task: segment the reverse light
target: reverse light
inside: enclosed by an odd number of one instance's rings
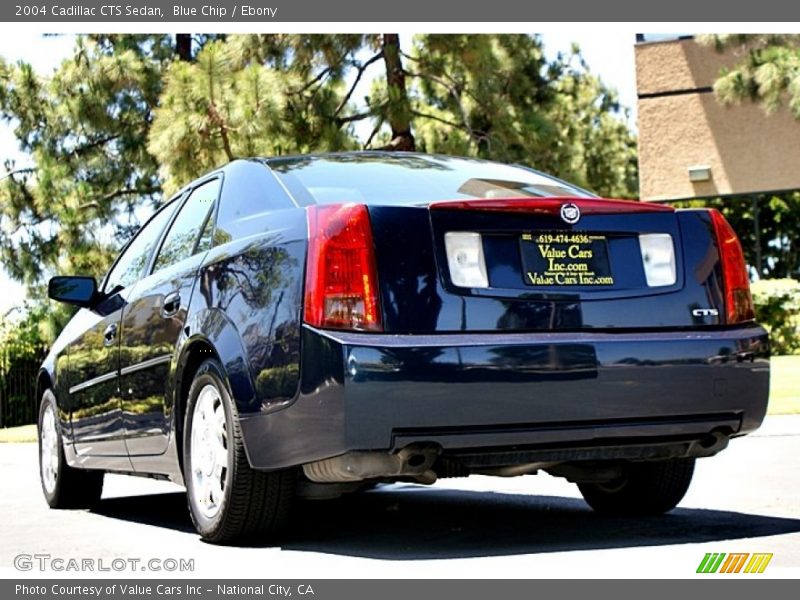
[[[382,322],[378,296],[378,280],[372,233],[367,207],[363,205],[349,204],[339,205],[312,206],[308,208],[309,241],[306,276],[304,319],[308,324],[322,328],[377,331],[382,331]]]
[[[460,287],[473,288],[489,288],[481,235],[474,232],[447,232],[444,237],[450,277],[453,284]]]
[[[721,213],[715,209],[710,209],[711,220],[713,224],[717,240],[723,277],[727,323],[731,324],[751,320],[755,318],[746,265],[740,241],[731,226]]]
[[[676,268],[674,247],[671,235],[660,233],[639,234],[640,249],[647,285],[651,287],[657,287],[674,285],[676,281]]]

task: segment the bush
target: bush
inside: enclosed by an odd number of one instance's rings
[[[800,282],[793,279],[764,279],[751,284],[757,319],[770,332],[770,340],[773,354],[800,354]]]

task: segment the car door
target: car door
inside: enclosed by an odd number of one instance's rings
[[[88,455],[111,456],[125,456],[124,427],[119,389],[119,333],[123,311],[135,283],[140,279],[164,228],[171,218],[176,206],[174,201],[156,213],[137,234],[120,255],[105,279],[101,290],[105,297],[93,310],[82,309],[76,317],[77,325],[83,332],[70,343],[68,357],[70,419],[76,451]]]
[[[196,275],[205,254],[211,244],[213,215],[221,185],[221,177],[215,177],[201,182],[193,188],[174,218],[152,263],[150,274],[137,284],[129,297],[123,314],[120,342],[120,379],[121,401],[128,451],[131,456],[161,454],[166,450],[169,438],[172,403],[168,384],[174,360],[174,352],[186,319],[186,314]]]

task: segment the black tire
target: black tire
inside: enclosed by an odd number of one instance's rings
[[[38,439],[40,484],[48,505],[55,509],[80,509],[91,508],[97,505],[101,497],[104,478],[104,471],[71,468],[66,461],[55,395],[48,389],[44,392],[40,406],[38,424]],[[56,447],[50,449],[51,464],[55,477],[46,484],[43,445],[52,433],[43,436],[43,428],[47,411],[52,411],[55,440]]]
[[[684,496],[690,485],[694,470],[695,458],[652,462],[630,463],[625,466],[623,476],[619,479],[606,483],[586,483],[577,485],[586,501],[597,513],[620,516],[649,516],[663,514],[675,508]]]
[[[296,485],[296,471],[261,472],[251,469],[246,455],[236,407],[226,385],[223,369],[217,360],[209,359],[201,364],[193,379],[186,406],[183,442],[184,473],[189,509],[195,528],[204,540],[219,544],[228,544],[236,542],[267,541],[273,538],[286,526]],[[203,478],[203,470],[207,465],[200,454],[209,443],[206,436],[205,447],[196,441],[201,450],[192,449],[195,412],[201,394],[209,395],[208,386],[212,386],[219,398],[211,400],[215,410],[221,410],[224,417],[224,442],[226,458],[224,464],[220,464],[222,489],[219,501],[213,502],[216,512],[209,515],[209,507],[204,508],[202,487],[193,476],[194,463],[198,468],[198,477]]]

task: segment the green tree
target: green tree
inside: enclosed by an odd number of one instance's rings
[[[783,108],[791,111],[795,118],[800,120],[800,35],[770,34],[726,34],[715,34],[698,36],[699,43],[716,48],[720,52],[735,52],[742,58],[731,68],[723,69],[714,84],[714,91],[718,100],[725,105],[747,102],[757,103],[769,114]],[[730,222],[741,239],[748,264],[756,266],[760,254],[762,267],[759,277],[797,277],[800,272],[800,249],[797,242],[800,237],[800,192],[788,192],[780,194],[761,195],[757,198],[758,210],[757,224],[751,198],[716,200],[704,203],[719,208]]]
[[[161,161],[161,174],[166,190],[170,192],[202,173],[240,157],[355,148],[354,139],[336,113],[341,100],[338,93],[344,69],[339,63],[359,45],[346,40],[332,43],[340,53],[323,43],[312,49],[299,35],[289,39],[272,39],[261,36],[232,36],[228,39],[210,42],[198,53],[194,62],[173,62],[164,76],[164,89],[155,113],[148,149]],[[318,69],[311,70],[308,65],[319,63]]]
[[[43,275],[52,270],[101,274],[106,268],[119,239],[130,236],[131,214],[144,202],[157,202],[161,191],[155,158],[147,152],[145,143],[152,118],[152,110],[161,92],[161,72],[174,54],[171,37],[126,35],[78,37],[73,55],[50,76],[38,76],[29,64],[8,64],[0,59],[0,117],[13,124],[21,149],[29,153],[36,167],[13,174],[0,183],[0,249],[4,266],[12,277],[33,286],[41,281]],[[5,164],[6,170],[14,170],[14,164]]]
[[[69,307],[41,304],[45,297],[44,279],[53,272],[103,275],[120,245],[127,241],[139,225],[136,210],[159,203],[162,193],[157,161],[145,148],[154,110],[162,90],[164,68],[174,60],[191,60],[194,52],[215,36],[175,35],[77,35],[72,55],[51,74],[37,74],[28,63],[11,64],[0,58],[0,117],[13,126],[21,149],[29,154],[35,167],[21,167],[6,161],[4,171],[13,173],[0,181],[0,250],[4,268],[11,277],[28,285],[29,313],[36,315],[45,339],[51,339],[73,312]]]
[[[625,122],[615,93],[607,88],[589,70],[576,46],[569,54],[547,63],[539,38],[525,35],[427,35],[417,37],[413,56],[409,58],[419,89],[413,113],[420,129],[423,149],[435,152],[451,152],[531,165],[592,189],[604,195],[630,197],[637,193],[636,141]]]
[[[353,124],[367,120],[372,131],[362,148],[454,153],[533,165],[609,195],[628,197],[636,193],[635,140],[624,121],[615,95],[590,73],[577,50],[548,64],[538,37],[525,35],[418,35],[412,48],[403,50],[398,34],[314,36],[278,35],[233,35],[203,47],[193,64],[172,63],[150,135],[149,149],[161,162],[163,178],[169,190],[223,162],[248,155],[350,149],[359,146]],[[355,97],[367,69],[374,63],[384,63],[363,98]]]
[[[743,57],[733,68],[723,70],[714,84],[714,90],[718,98],[725,104],[739,103],[743,101],[751,101],[759,103],[768,113],[773,113],[786,103],[795,117],[800,119],[800,35],[778,34],[763,34],[759,35],[747,34],[715,34],[699,36],[700,43],[714,47],[721,52],[737,50]]]

